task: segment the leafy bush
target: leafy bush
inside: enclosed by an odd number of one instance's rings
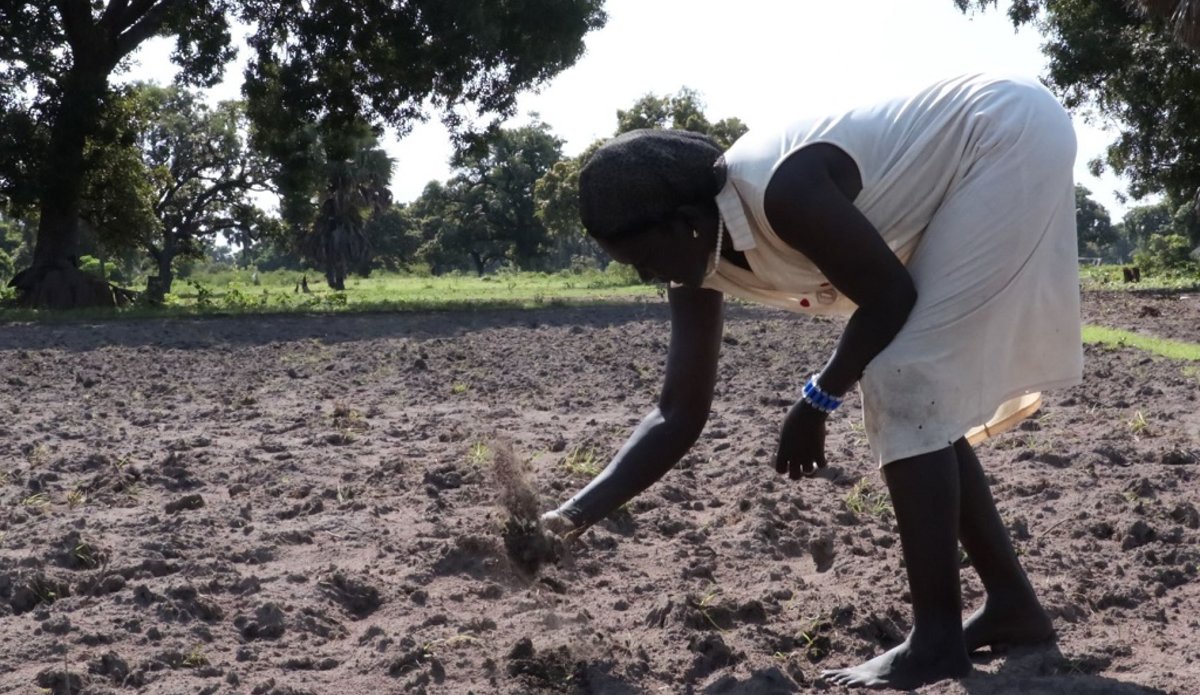
[[[101,261],[95,257],[88,255],[80,256],[79,267],[81,271],[114,283],[124,283],[126,279],[119,266],[110,262],[104,264],[102,274]]]
[[[1191,255],[1193,246],[1187,237],[1179,234],[1151,235],[1134,255],[1134,263],[1146,273],[1157,274],[1171,271],[1200,272],[1200,264],[1195,261]]]
[[[612,261],[607,266],[605,270],[605,274],[615,281],[623,285],[636,285],[643,284],[636,271],[632,265],[625,264]]]

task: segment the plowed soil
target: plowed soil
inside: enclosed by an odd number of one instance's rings
[[[669,336],[665,302],[518,312],[131,321],[93,325],[0,325],[0,626],[0,693],[542,693],[755,693],[833,691],[818,680],[821,669],[853,664],[899,642],[911,624],[899,544],[885,490],[866,447],[856,398],[830,423],[828,475],[795,483],[777,477],[769,465],[780,420],[804,380],[829,355],[842,323],[731,305],[712,417],[697,446],[662,481],[583,537],[562,561],[531,578],[508,559],[501,533],[506,518],[493,460],[508,445],[526,476],[543,511],[575,492],[617,449],[657,396]],[[987,695],[1002,693],[1200,693],[1200,364],[1166,360],[1133,350],[1088,347],[1084,384],[1050,394],[1038,416],[978,449],[1003,517],[1060,635],[1055,646],[978,657],[974,676],[924,687],[922,693]],[[1200,297],[1172,294],[1088,293],[1084,320],[1182,340],[1200,341]],[[977,577],[964,560],[964,600],[971,611],[983,596]]]

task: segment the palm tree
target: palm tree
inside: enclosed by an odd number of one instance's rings
[[[325,165],[327,186],[320,200],[318,215],[303,245],[306,254],[323,267],[329,287],[336,290],[345,290],[345,278],[351,268],[366,267],[370,254],[370,245],[364,230],[372,215],[388,209],[391,203],[390,183],[394,162],[379,146],[378,139],[373,133],[346,136],[331,149],[344,156],[329,159]]]
[[[1177,38],[1186,45],[1196,49],[1200,49],[1200,3],[1193,0],[1138,0],[1138,4],[1146,14],[1167,21],[1172,27]]]

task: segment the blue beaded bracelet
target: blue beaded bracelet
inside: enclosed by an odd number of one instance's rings
[[[819,387],[817,383],[817,377],[819,376],[814,374],[805,385],[802,392],[803,399],[815,408],[825,413],[831,413],[835,410],[842,404],[842,400],[832,396]]]

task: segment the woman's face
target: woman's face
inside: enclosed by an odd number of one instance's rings
[[[712,255],[715,250],[715,221],[710,231],[701,219],[699,229],[682,216],[678,215],[669,220],[615,240],[597,240],[598,244],[615,260],[632,266],[644,282],[672,282],[694,288],[700,287],[711,264]]]

